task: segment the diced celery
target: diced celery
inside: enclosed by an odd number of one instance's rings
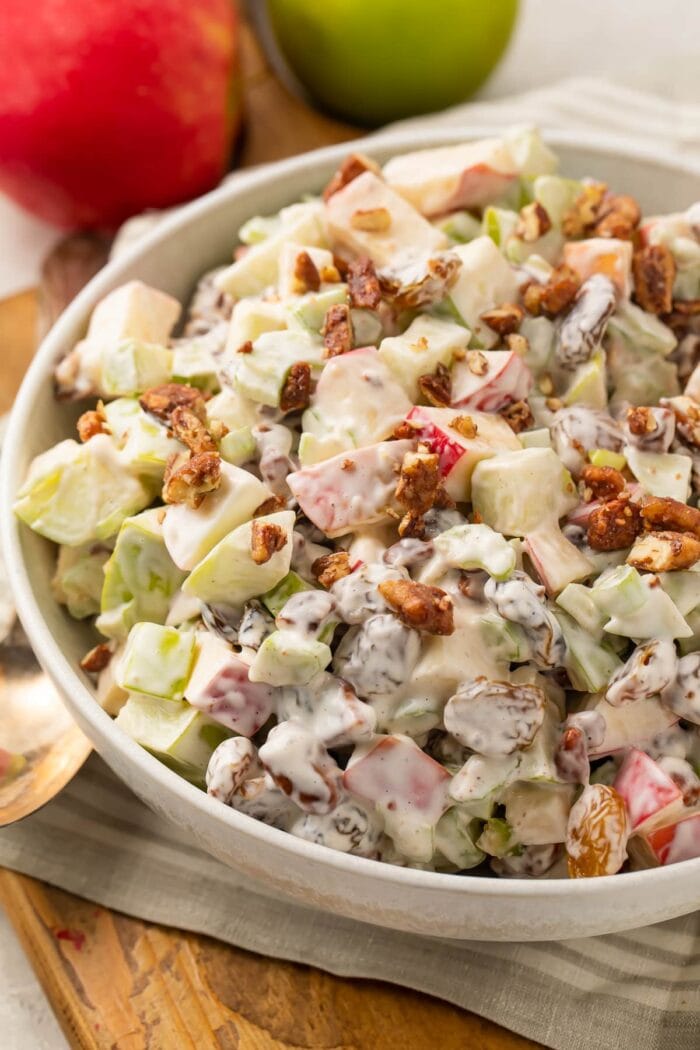
[[[529,177],[555,173],[559,164],[557,156],[543,141],[540,130],[533,126],[520,126],[508,130],[504,138],[518,170],[522,176]]]
[[[514,234],[519,218],[517,212],[489,205],[484,211],[482,222],[482,233],[490,237],[498,248],[503,248],[510,237]]]
[[[492,610],[481,616],[479,621],[482,633],[484,644],[497,660],[509,663],[527,661],[531,656],[531,650],[528,644],[526,636],[520,626],[504,619],[496,612]]]
[[[573,376],[569,385],[562,395],[562,399],[565,405],[580,404],[595,409],[605,409],[607,405],[606,358],[604,351],[600,350],[591,355],[590,360],[579,366]]]
[[[295,571],[290,571],[278,584],[261,597],[262,602],[273,616],[277,616],[291,596],[300,592],[315,589]]]
[[[388,733],[405,735],[415,739],[423,738],[426,733],[440,725],[442,714],[442,704],[438,702],[434,696],[422,694],[418,694],[400,702],[390,718],[386,719],[384,727]]]
[[[303,332],[318,336],[324,324],[326,313],[332,306],[347,303],[348,299],[348,289],[346,284],[339,283],[316,293],[309,293],[294,300],[289,308],[290,326]]]
[[[664,590],[669,596],[677,607],[682,616],[686,616],[700,606],[700,562],[693,569],[685,571],[672,571],[659,574],[659,580]]]
[[[193,664],[195,653],[195,636],[193,631],[179,631],[175,628],[140,621],[132,627],[117,672],[117,684],[131,693],[137,693],[172,701],[182,700]]]
[[[249,426],[245,426],[229,431],[220,441],[219,448],[222,458],[234,466],[240,466],[251,461],[255,456],[257,446]]]
[[[632,566],[622,565],[601,575],[591,589],[591,598],[599,610],[607,617],[630,614],[639,610],[648,598],[648,594],[640,575]]]
[[[438,560],[442,561],[445,567],[462,569],[466,571],[480,569],[499,580],[504,580],[512,573],[516,563],[516,554],[505,538],[486,524],[462,524],[447,530],[434,538],[434,547],[438,555]]]
[[[594,638],[599,641],[602,637],[604,624],[606,617],[601,612],[591,596],[591,589],[579,583],[570,583],[556,598],[557,604],[563,609],[583,628]]]
[[[55,599],[66,606],[71,616],[77,619],[83,619],[99,612],[101,595],[104,578],[104,566],[111,553],[109,547],[99,544],[89,544],[79,547],[60,546],[55,572],[51,585]]]
[[[112,347],[104,347],[101,354],[101,376],[100,387],[105,396],[111,397],[134,396],[153,386],[168,382],[172,373],[173,354],[171,350],[157,344],[140,342],[132,339],[121,342]]]
[[[246,245],[252,245],[259,244],[278,231],[281,225],[280,215],[268,216],[255,215],[248,220],[239,228],[238,235],[241,242]]]
[[[606,687],[612,676],[622,665],[613,651],[604,644],[598,642],[563,610],[555,613],[562,630],[566,643],[565,665],[574,688],[581,691],[595,693]]]
[[[445,858],[462,871],[475,867],[483,861],[485,856],[484,852],[476,846],[475,842],[481,831],[481,823],[460,807],[456,805],[441,817],[435,828],[435,846]]]
[[[305,638],[294,630],[277,630],[266,638],[258,650],[250,668],[249,677],[251,682],[263,682],[274,686],[307,684],[331,662],[332,654],[328,645],[315,639]]]
[[[624,455],[607,449],[595,449],[589,452],[588,457],[590,461],[594,466],[605,467],[610,467],[622,471],[626,465],[626,459]]]
[[[627,462],[631,471],[646,491],[651,495],[659,497],[669,497],[685,503],[690,495],[690,482],[692,470],[692,457],[674,453],[660,453],[644,452],[632,446],[626,446],[625,451]]]

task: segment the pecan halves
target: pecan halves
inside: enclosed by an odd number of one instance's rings
[[[641,509],[641,515],[645,527],[649,530],[684,532],[690,533],[700,540],[700,509],[695,508],[669,497],[652,497],[645,502]]]
[[[638,506],[626,498],[621,497],[609,501],[592,511],[588,520],[587,537],[588,544],[592,549],[602,551],[611,551],[623,549],[632,545],[637,536],[642,530],[642,522]]]
[[[451,635],[454,630],[454,613],[452,600],[448,594],[440,588],[415,582],[410,580],[390,579],[380,583],[378,587],[380,593],[402,622],[408,626],[428,633],[440,635]]]
[[[582,469],[581,478],[586,488],[590,490],[593,498],[601,500],[605,502],[619,497],[626,487],[626,480],[619,470],[609,466],[595,466],[589,463]]]
[[[636,540],[626,560],[633,567],[651,572],[662,572],[689,569],[700,559],[700,540],[691,533],[667,531],[651,531],[642,534]]]
[[[189,408],[199,419],[204,420],[206,414],[205,399],[201,391],[186,384],[168,383],[147,389],[139,399],[139,403],[143,409],[163,421],[168,423],[175,408],[181,406]]]
[[[319,271],[309,253],[303,250],[296,255],[293,277],[294,291],[298,294],[303,294],[307,292],[316,292],[320,289],[321,281],[321,277]]]
[[[450,372],[445,365],[440,363],[434,373],[422,375],[418,379],[418,387],[421,394],[428,403],[437,407],[449,406],[452,398],[452,388]]]
[[[308,406],[311,392],[311,369],[309,364],[305,362],[296,362],[290,368],[284,383],[280,397],[280,409],[286,413],[302,410]]]
[[[533,282],[526,286],[523,293],[523,302],[526,310],[532,315],[536,316],[543,315],[550,318],[554,318],[565,310],[571,305],[577,294],[581,283],[577,274],[568,265],[562,264],[553,271],[546,283],[540,284]]]
[[[352,153],[344,160],[323,191],[322,197],[325,203],[337,192],[366,171],[371,171],[379,175],[379,166],[373,161],[361,153]]]
[[[166,467],[162,493],[162,497],[165,503],[184,503],[196,509],[201,503],[205,495],[219,487],[221,479],[221,458],[216,452],[199,452],[187,458],[177,455],[173,456]]]
[[[567,238],[574,238],[581,237],[593,228],[597,220],[607,189],[606,184],[599,182],[592,182],[585,185],[571,206],[562,217],[562,231]]]
[[[200,419],[191,409],[184,406],[177,406],[173,411],[170,418],[170,428],[175,438],[187,446],[192,453],[209,452],[217,452],[216,443]]]
[[[480,319],[490,328],[502,336],[509,335],[517,331],[524,317],[524,310],[520,305],[513,303],[504,303],[499,306],[484,312],[480,315]]]
[[[100,402],[96,410],[90,410],[83,413],[79,418],[76,425],[80,442],[84,443],[94,436],[100,433],[110,433],[106,418]]]
[[[632,268],[636,300],[643,309],[656,315],[669,313],[673,306],[672,292],[676,273],[676,264],[670,251],[665,245],[647,245],[637,250],[633,255]]]
[[[628,195],[608,194],[604,198],[598,211],[593,231],[594,236],[628,240],[632,238],[641,218],[641,210],[635,199]]]
[[[409,512],[415,515],[425,514],[434,504],[441,482],[441,476],[438,455],[420,450],[416,452],[407,452],[403,460],[395,493],[397,502]]]
[[[311,566],[311,571],[322,587],[329,588],[338,580],[350,574],[351,570],[349,556],[346,551],[339,551],[324,555],[314,560]]]
[[[255,519],[252,524],[251,535],[251,553],[252,559],[258,566],[267,563],[275,553],[283,549],[287,542],[287,536],[284,530],[280,525],[260,519]]]
[[[372,260],[367,257],[362,257],[351,262],[348,268],[347,277],[349,297],[351,306],[358,308],[375,309],[381,301],[381,286]]]
[[[328,309],[325,316],[321,334],[323,338],[325,349],[324,357],[330,357],[340,355],[352,349],[354,337],[350,308],[347,304],[335,304]]]
[[[552,225],[549,215],[543,206],[538,201],[534,201],[521,208],[515,230],[515,235],[527,243],[535,242],[549,231]]]
[[[508,424],[516,434],[526,430],[533,426],[535,421],[529,405],[526,400],[520,400],[509,405],[503,409],[498,413]]]

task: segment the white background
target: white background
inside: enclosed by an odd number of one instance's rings
[[[700,71],[697,54],[700,31],[700,4],[695,0],[523,0],[520,22],[510,48],[500,68],[482,92],[481,98],[501,97],[575,75],[596,75],[656,92],[667,99],[700,103]],[[58,1050],[67,1046],[4,916],[0,913],[0,972],[3,981],[0,996],[0,1028],[3,1050]],[[41,257],[58,234],[53,229],[25,215],[0,196],[0,297],[35,284]]]

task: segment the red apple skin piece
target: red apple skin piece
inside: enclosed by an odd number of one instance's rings
[[[162,208],[196,196],[214,186],[226,171],[239,116],[236,87],[238,20],[233,0],[35,0],[30,10],[21,0],[3,0],[0,40],[0,189],[34,214],[63,227],[113,228],[129,216],[148,207]]]
[[[467,360],[457,362],[452,369],[452,388],[453,394],[452,405],[456,408],[469,408],[485,412],[496,412],[510,404],[526,398],[532,388],[533,380],[530,370],[520,356],[512,351],[487,351],[482,353],[488,364],[488,370],[482,375],[475,374],[470,368]]]
[[[642,833],[660,824],[666,823],[683,812],[683,796],[681,791],[672,779],[643,751],[632,747],[627,754],[617,774],[613,786],[623,799],[628,810],[631,833]]]
[[[646,843],[651,850],[658,863],[663,866],[700,857],[700,813],[696,813],[675,824],[657,829],[645,836]]]
[[[343,782],[346,789],[361,798],[393,812],[410,810],[412,814],[423,814],[430,822],[438,820],[445,807],[447,783],[451,780],[450,774],[438,763],[407,739],[388,735],[382,739],[369,751],[356,761],[352,762],[343,774]]]
[[[231,653],[229,658],[214,669],[208,681],[200,681],[199,686],[195,691],[188,685],[186,698],[191,705],[204,712],[211,718],[242,736],[251,737],[263,726],[272,713],[274,704],[274,690],[266,684],[250,682],[248,665]]]

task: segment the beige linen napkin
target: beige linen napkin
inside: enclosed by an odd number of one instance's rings
[[[130,915],[204,933],[261,954],[311,964],[339,975],[386,980],[426,992],[473,1011],[558,1050],[696,1050],[700,1045],[700,913],[630,933],[558,942],[515,944],[446,941],[385,930],[272,898],[200,850],[185,833],[155,816],[95,756],[61,795],[41,811],[0,834],[0,863]],[[592,80],[577,79],[514,99],[460,107],[415,123],[538,123],[545,128],[594,129],[652,141],[657,150],[700,157],[700,107],[673,105],[651,96]],[[128,225],[122,244],[158,218]]]

